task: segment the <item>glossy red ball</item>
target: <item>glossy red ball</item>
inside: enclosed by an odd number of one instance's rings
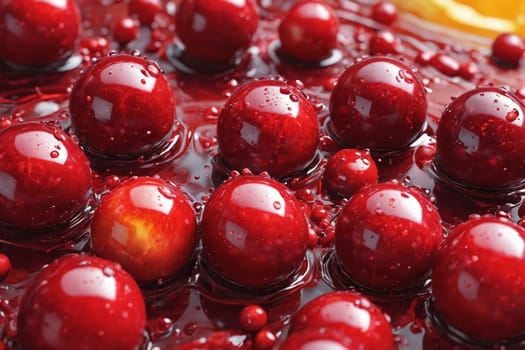
[[[283,281],[297,270],[304,260],[308,238],[308,224],[299,202],[285,186],[274,180],[260,176],[239,176],[224,183],[214,191],[204,210],[201,226],[204,259],[217,274],[229,281],[240,286],[258,288],[271,286]]]
[[[385,1],[380,1],[372,6],[371,13],[371,17],[378,22],[387,25],[391,24],[397,19],[398,13],[397,7],[393,4],[389,2]]]
[[[336,238],[335,242],[336,252],[344,271],[358,284],[371,289],[388,291],[405,289],[420,286],[429,275],[436,254],[442,239],[442,230],[440,216],[431,201],[417,190],[395,183],[381,183],[364,189],[353,196],[344,207],[336,224]]]
[[[106,349],[137,349],[143,340],[146,317],[145,303],[139,288],[131,276],[124,271],[118,264],[98,258],[85,255],[65,255],[41,271],[26,292],[22,300],[18,317],[18,340],[23,350],[36,349],[60,350],[81,349],[89,350]]]
[[[81,20],[78,8],[75,0],[48,1],[34,0],[3,0],[0,6],[0,36],[2,40],[0,47],[0,59],[13,64],[34,67],[43,67],[60,63],[73,54],[77,46],[79,37]]]
[[[224,64],[232,63],[233,59],[250,45],[253,36],[258,26],[259,17],[257,9],[251,0],[182,0],[178,6],[175,21],[177,35],[183,44],[186,51],[189,55],[199,60],[213,63]]]
[[[344,338],[351,339],[352,349],[372,349],[394,350],[394,339],[388,319],[378,308],[365,297],[357,293],[351,292],[330,292],[317,297],[306,304],[292,317],[290,328],[291,339],[296,334],[301,334],[306,336],[305,340],[309,338],[308,333],[320,335],[319,330],[324,329],[335,331]]]
[[[495,342],[522,335],[525,331],[525,301],[523,297],[525,289],[525,229],[507,220],[493,217],[483,217],[472,219],[457,226],[452,230],[438,254],[434,264],[432,276],[432,290],[436,307],[440,316],[459,331],[475,339]]]
[[[265,327],[268,319],[267,313],[265,309],[258,305],[248,305],[242,309],[239,318],[239,324],[243,330],[248,331],[258,331]]]
[[[82,146],[89,152],[105,156],[136,156],[151,152],[168,137],[174,124],[175,116],[175,106],[174,93],[166,77],[154,61],[129,55],[112,55],[101,59],[86,69],[74,85],[71,95],[69,107],[70,107],[72,127]]]
[[[175,186],[161,179],[145,177],[140,177],[125,182],[114,188],[102,198],[100,205],[96,209],[91,225],[91,229],[94,253],[102,257],[117,262],[139,282],[153,282],[159,279],[165,279],[173,276],[186,266],[192,255],[197,241],[197,233],[196,216],[187,196]]]
[[[122,45],[127,44],[137,39],[139,31],[139,24],[133,19],[129,17],[121,17],[115,21],[113,28],[113,37],[115,41]]]
[[[518,65],[525,52],[525,44],[523,40],[519,35],[510,33],[502,33],[497,36],[494,40],[492,44],[492,58],[498,63],[503,65],[516,66]]]
[[[130,14],[137,17],[141,24],[147,25],[151,25],[154,21],[157,14],[161,11],[162,7],[162,0],[130,0],[128,4],[128,9]]]
[[[327,328],[323,327],[323,328],[310,329],[297,332],[290,335],[282,342],[278,349],[281,350],[308,350],[312,349],[325,350],[352,350],[356,349],[365,350],[371,350],[377,348],[369,347],[358,347],[354,345],[355,341],[339,330]]]
[[[391,54],[395,54],[402,50],[401,42],[399,38],[395,37],[393,33],[389,31],[379,31],[373,35],[370,39],[369,44],[369,49],[370,55]]]
[[[418,137],[421,133],[426,121],[427,104],[424,87],[418,78],[408,66],[395,59],[387,57],[371,57],[358,62],[346,69],[339,78],[330,98],[330,117],[333,124],[332,130],[338,142],[346,146],[362,148],[368,148],[374,151],[391,151],[406,147]]]
[[[329,189],[334,192],[345,197],[350,197],[359,190],[367,186],[377,183],[378,179],[378,170],[375,162],[371,155],[365,151],[354,149],[343,149],[329,157],[325,167],[324,178]]]
[[[0,282],[6,277],[11,268],[11,262],[8,256],[4,254],[0,253]]]
[[[303,0],[295,3],[289,10],[280,23],[278,30],[282,49],[289,55],[303,61],[318,61],[330,56],[332,50],[338,46],[339,21],[334,11],[328,4],[323,1],[317,0]]]
[[[238,170],[248,168],[255,173],[267,172],[276,177],[286,177],[298,173],[311,163],[316,153],[319,137],[319,127],[316,113],[312,105],[301,91],[283,82],[271,80],[255,80],[238,88],[228,100],[219,117],[217,131],[219,153],[223,160],[231,167]]]
[[[79,213],[86,205],[91,193],[92,183],[90,166],[86,157],[78,145],[64,132],[58,128],[38,123],[17,124],[0,132],[0,222],[22,229],[31,229],[49,227],[63,223]]]
[[[493,189],[506,188],[523,184],[525,177],[525,107],[521,100],[508,91],[491,87],[484,87],[475,89],[464,93],[452,101],[442,114],[437,131],[437,148],[436,161],[439,169],[456,181],[463,185]]]

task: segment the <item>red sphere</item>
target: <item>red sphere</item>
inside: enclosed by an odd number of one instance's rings
[[[267,322],[268,317],[265,309],[258,305],[248,305],[242,309],[239,318],[239,324],[243,330],[248,331],[258,331],[265,327]]]
[[[354,340],[339,330],[327,328],[310,329],[301,331],[289,335],[280,346],[278,350],[308,350],[312,349],[325,350],[371,350],[377,348],[371,347],[359,347],[354,345]]]
[[[4,254],[0,253],[0,282],[6,277],[11,268],[11,262],[8,256]]]
[[[142,177],[127,181],[116,187],[103,197],[93,217],[91,228],[94,252],[101,257],[120,263],[138,282],[153,282],[160,278],[166,278],[174,275],[186,266],[192,255],[197,241],[197,230],[195,213],[186,195],[178,188],[162,179]]]
[[[154,22],[156,15],[160,12],[162,8],[162,4],[161,0],[130,0],[128,4],[128,9],[130,14],[137,17],[142,24],[146,25],[150,25]]]
[[[324,176],[327,185],[330,190],[338,194],[346,197],[350,197],[359,190],[369,185],[377,183],[378,179],[378,170],[375,162],[368,152],[356,149],[343,149],[332,155],[328,160],[326,164]]]
[[[307,336],[311,332],[315,334],[319,329],[328,329],[334,331],[352,341],[350,349],[381,349],[385,350],[394,349],[394,340],[391,327],[387,318],[380,310],[365,297],[353,292],[332,292],[317,297],[302,307],[292,318],[290,330],[292,337],[296,334],[302,334]]]
[[[340,143],[350,147],[368,148],[375,151],[390,151],[406,147],[420,135],[425,124],[426,118],[427,105],[424,86],[408,66],[397,60],[387,57],[372,57],[358,62],[346,69],[344,73],[340,76],[331,96],[330,104],[331,120],[333,124],[333,132]]]
[[[523,40],[519,35],[510,33],[502,33],[497,36],[494,40],[492,44],[492,57],[496,62],[504,65],[517,66],[522,58],[525,51],[525,44]]]
[[[81,143],[89,152],[107,156],[136,156],[150,152],[167,138],[174,124],[175,110],[174,93],[167,79],[155,62],[139,57],[128,55],[113,55],[101,59],[85,70],[73,88],[70,100],[70,109],[72,126]]]
[[[421,285],[429,275],[432,264],[442,239],[442,230],[440,216],[430,200],[418,191],[395,183],[383,183],[368,187],[354,195],[343,209],[336,224],[336,238],[335,243],[336,251],[345,272],[356,282],[365,287],[377,290],[401,290]]]
[[[525,178],[525,106],[516,96],[507,91],[491,87],[485,87],[469,91],[456,98],[446,109],[442,115],[437,130],[437,165],[447,175],[464,185],[487,188],[506,188],[522,184]]]
[[[88,350],[107,349],[137,349],[142,342],[146,318],[145,304],[140,290],[131,276],[126,273],[118,264],[98,258],[85,255],[66,255],[51,264],[40,272],[23,297],[18,316],[18,339],[23,349],[48,349],[59,350],[82,349]]]
[[[139,31],[139,25],[137,21],[129,17],[121,17],[115,21],[113,28],[113,36],[116,42],[123,45],[127,44],[137,39]]]
[[[279,35],[282,49],[289,55],[303,61],[319,61],[329,56],[333,49],[337,47],[337,38],[339,31],[339,21],[333,9],[323,1],[317,0],[304,0],[295,3],[290,9],[281,22],[279,28]]]
[[[262,176],[239,176],[223,184],[214,191],[204,210],[201,226],[203,246],[203,256],[212,269],[219,275],[231,282],[244,287],[266,287],[283,281],[297,270],[304,258],[308,239],[308,225],[304,214],[298,201],[286,187],[278,182]]]
[[[371,17],[378,22],[387,25],[391,24],[397,19],[398,13],[397,9],[395,5],[389,2],[384,1],[380,1],[375,4],[372,8]]]
[[[14,64],[35,67],[41,67],[59,63],[70,57],[77,47],[80,29],[80,16],[75,0],[46,1],[38,0],[3,0],[0,5],[0,37],[2,41],[0,48],[0,58]]]
[[[204,61],[221,64],[231,63],[237,54],[246,49],[250,44],[258,25],[259,16],[256,7],[251,0],[182,0],[178,7],[176,15],[176,33],[183,44],[187,53],[194,58]]]
[[[399,38],[395,37],[393,33],[389,31],[379,31],[373,35],[370,39],[369,44],[369,49],[370,55],[390,54],[394,54],[398,53],[401,49],[401,42]]]
[[[79,213],[86,204],[91,194],[92,181],[89,162],[80,148],[66,133],[57,128],[43,124],[35,123],[28,123],[13,126],[3,130],[0,134],[0,222],[24,229],[44,228],[63,223]]]
[[[219,117],[218,124],[218,137],[219,153],[228,165],[238,170],[248,168],[256,174],[265,171],[276,177],[284,177],[293,175],[302,170],[312,161],[316,153],[319,137],[319,127],[316,113],[312,105],[301,91],[283,82],[270,80],[256,80],[242,86],[236,90],[227,102]]]
[[[454,228],[440,250],[434,264],[432,276],[432,290],[438,312],[449,324],[470,337],[477,339],[496,342],[522,335],[525,331],[525,278],[525,229],[507,220],[493,217],[482,217],[467,221]]]

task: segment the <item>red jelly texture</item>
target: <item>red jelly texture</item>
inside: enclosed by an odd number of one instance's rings
[[[313,0],[304,0],[295,3],[284,17],[279,26],[279,36],[282,49],[289,55],[300,60],[307,61],[319,61],[329,56],[334,48],[338,46],[337,38],[339,31],[339,21],[335,13],[331,7],[323,1]]]
[[[112,55],[101,59],[86,69],[74,85],[69,103],[72,127],[82,146],[89,152],[109,157],[142,155],[152,151],[167,138],[174,124],[175,116],[175,101],[174,94],[167,79],[157,64],[153,61],[130,55]]]
[[[258,25],[259,19],[258,11],[252,0],[184,0],[178,5],[175,21],[177,36],[184,45],[185,50],[189,56],[205,62],[220,64],[230,64],[237,55],[242,53],[250,44]]]
[[[415,189],[395,183],[384,183],[368,187],[357,193],[350,199],[343,209],[336,224],[336,238],[335,243],[336,251],[345,272],[359,285],[376,290],[399,290],[421,285],[429,274],[442,237],[441,221],[437,210],[429,199]]]
[[[340,195],[347,197],[351,197],[354,193],[367,186],[377,183],[378,179],[378,170],[375,161],[368,152],[356,149],[343,149],[330,156],[326,164],[324,176],[327,185],[330,190]]]
[[[474,339],[496,342],[522,335],[525,331],[525,302],[522,296],[525,291],[525,282],[522,277],[525,272],[525,229],[503,218],[487,217],[472,219],[455,227],[445,241],[437,256],[433,268],[432,290],[438,314],[450,325]]]
[[[361,148],[368,148],[374,151],[389,151],[399,149],[407,146],[419,136],[426,121],[427,104],[424,87],[418,78],[407,65],[395,59],[387,57],[374,57],[359,61],[347,68],[339,78],[330,98],[330,115],[333,126],[333,132],[339,142],[344,145]]]
[[[491,87],[484,87],[468,91],[453,100],[442,114],[437,131],[437,152],[436,161],[439,168],[447,175],[462,185],[494,189],[502,189],[522,184],[525,178],[525,107],[520,99],[508,91]]]
[[[173,276],[187,265],[193,253],[197,240],[197,227],[195,213],[187,197],[180,189],[164,180],[157,178],[140,177],[127,181],[116,187],[104,196],[93,217],[91,228],[94,252],[101,257],[120,263],[138,282],[154,282],[159,279],[165,279]]]
[[[78,8],[75,0],[48,1],[32,0],[3,0],[0,6],[0,36],[2,40],[0,47],[0,59],[13,64],[32,67],[43,67],[60,63],[73,54],[77,46],[80,32],[80,17]]]
[[[32,229],[48,227],[60,224],[70,219],[81,211],[86,205],[91,193],[92,184],[91,173],[88,160],[78,145],[64,132],[58,128],[38,123],[27,123],[13,126],[3,130],[0,134],[0,222],[22,229]]]
[[[304,259],[308,237],[308,224],[299,203],[292,193],[283,185],[276,181],[266,177],[249,175],[233,178],[216,189],[205,207],[200,228],[202,236],[203,250],[203,257],[215,272],[227,280],[243,287],[256,288],[268,287],[283,281],[297,270]]]
[[[131,276],[124,271],[118,264],[98,258],[85,255],[66,255],[51,264],[40,272],[27,291],[22,301],[18,317],[18,331],[20,344],[23,350],[38,349],[68,350],[73,349],[137,349],[143,340],[143,333],[146,321],[146,311],[143,297],[139,288]]]
[[[301,91],[294,87],[283,82],[265,79],[250,82],[237,89],[228,100],[218,119],[217,126],[217,135],[220,155],[227,165],[238,170],[248,168],[254,173],[267,172],[276,177],[286,177],[296,174],[312,162],[316,152],[319,139],[319,127],[316,113],[312,105]]]
[[[394,349],[394,340],[388,318],[371,302],[366,297],[354,292],[331,292],[318,297],[303,306],[292,318],[290,329],[291,335],[300,334],[304,336],[294,341],[290,339],[289,344],[299,343],[310,338],[309,334],[315,334],[314,339],[323,339],[319,336],[325,334],[329,339],[333,336],[327,331],[337,331],[340,336],[330,341],[338,340],[344,345],[348,345],[344,339],[350,340],[351,349],[381,349],[385,350]],[[289,345],[285,349],[295,349]],[[327,330],[319,333],[319,329]]]

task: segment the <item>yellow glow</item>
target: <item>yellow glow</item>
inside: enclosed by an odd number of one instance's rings
[[[525,36],[525,1],[521,0],[415,0],[408,1],[402,0],[391,0],[397,5],[399,9],[413,13],[420,17],[430,21],[450,27],[490,37],[493,37],[502,32],[511,32],[520,34]]]

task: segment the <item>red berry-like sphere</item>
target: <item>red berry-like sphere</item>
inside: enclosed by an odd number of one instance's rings
[[[162,4],[161,0],[130,0],[128,4],[128,9],[130,14],[137,16],[140,22],[145,25],[150,25],[154,22],[156,15],[160,12],[162,8]]]
[[[101,59],[85,70],[73,88],[70,100],[70,109],[72,126],[81,143],[89,152],[107,156],[136,156],[150,152],[166,139],[173,127],[175,116],[175,107],[174,94],[167,79],[155,62],[139,57],[128,55],[113,55]]]
[[[0,282],[6,277],[11,268],[11,262],[8,256],[4,254],[0,253]]]
[[[146,318],[145,304],[141,291],[131,276],[123,270],[118,264],[98,258],[84,255],[66,255],[42,270],[28,289],[22,300],[18,318],[18,339],[23,349],[38,349],[59,350],[82,349],[88,350],[105,349],[137,349],[142,342]]]
[[[237,54],[246,49],[250,44],[258,25],[259,16],[256,7],[251,0],[184,0],[178,5],[176,16],[176,33],[183,44],[187,53],[194,58],[212,63],[225,64],[231,63]]]
[[[42,67],[62,62],[74,52],[78,43],[81,22],[78,8],[75,0],[46,1],[38,0],[3,0],[0,4],[0,37],[2,41],[0,48],[0,59],[19,65],[35,67]]]
[[[525,332],[525,281],[523,277],[525,273],[525,229],[507,220],[493,217],[480,217],[461,224],[453,229],[438,254],[433,267],[432,280],[432,289],[438,313],[454,328],[475,339],[495,342],[521,335]]]
[[[138,22],[133,19],[129,17],[123,17],[116,20],[114,24],[113,31],[113,36],[116,42],[123,45],[127,44],[137,39],[139,30],[139,26]]]
[[[212,195],[205,208],[201,225],[203,248],[203,256],[212,269],[219,275],[231,282],[244,287],[267,287],[285,280],[299,267],[304,258],[308,239],[308,224],[298,201],[285,186],[274,180],[260,176],[239,176],[219,186]]]
[[[356,192],[366,186],[377,183],[378,177],[378,170],[374,159],[365,151],[354,149],[343,149],[332,155],[328,160],[326,164],[324,176],[329,189],[338,194],[346,197],[350,197]]]
[[[389,151],[399,149],[407,146],[419,136],[426,121],[427,105],[424,86],[408,66],[397,60],[387,57],[372,57],[358,62],[346,69],[344,73],[340,76],[332,93],[330,103],[331,120],[333,124],[333,132],[340,143],[350,147],[368,148],[375,151]]]
[[[86,204],[91,192],[92,183],[89,162],[80,148],[66,133],[57,128],[43,124],[35,123],[14,125],[0,132],[0,222],[24,229],[30,229],[48,227],[62,223],[79,213]]]
[[[398,13],[397,9],[395,5],[389,2],[384,1],[380,1],[373,6],[372,5],[372,9],[371,15],[372,19],[376,20],[376,21],[386,25],[390,25],[397,19]]]
[[[345,272],[356,282],[365,287],[377,290],[399,290],[418,286],[427,278],[442,238],[442,230],[440,216],[430,200],[418,191],[395,183],[382,183],[364,189],[353,196],[344,208],[336,224],[336,251]]]
[[[513,66],[517,66],[522,58],[525,51],[525,44],[523,40],[519,35],[510,33],[502,33],[495,38],[492,44],[492,58],[498,63],[505,65]]]
[[[525,178],[525,106],[516,96],[507,91],[491,87],[485,87],[468,91],[457,98],[446,108],[440,120],[437,131],[437,165],[447,175],[464,185],[494,189],[511,187],[523,183]]]
[[[319,61],[329,56],[333,49],[337,47],[337,38],[339,31],[339,22],[335,13],[331,7],[324,2],[319,0],[304,0],[295,3],[290,9],[281,22],[279,28],[279,35],[282,49],[289,55],[303,61]]]
[[[248,168],[256,174],[265,171],[276,177],[284,177],[292,175],[304,169],[314,158],[317,148],[319,136],[319,127],[316,113],[312,105],[301,91],[283,82],[270,80],[256,80],[243,85],[234,92],[227,102],[219,117],[218,124],[218,138],[219,152],[225,162],[230,166],[238,170]]]
[[[262,329],[266,325],[268,316],[265,310],[261,306],[257,305],[248,305],[242,309],[239,318],[239,324],[243,330],[250,331],[258,331]]]
[[[142,177],[127,181],[116,187],[103,197],[99,206],[96,210],[92,222],[91,228],[94,252],[100,256],[118,262],[139,282],[150,282],[175,275],[188,263],[193,252],[197,239],[197,230],[195,213],[186,195],[175,186],[161,179]]]
[[[353,292],[332,292],[317,297],[302,307],[292,319],[290,331],[291,335],[314,333],[318,330],[324,328],[336,331],[353,341],[351,349],[394,349],[394,340],[391,327],[387,318],[378,308],[365,297]]]
[[[327,328],[322,328],[310,329],[297,332],[290,335],[286,338],[284,342],[280,345],[279,350],[308,350],[312,349],[325,350],[352,350],[356,349],[363,350],[377,349],[373,347],[361,347],[354,345],[355,341],[339,330]]]

